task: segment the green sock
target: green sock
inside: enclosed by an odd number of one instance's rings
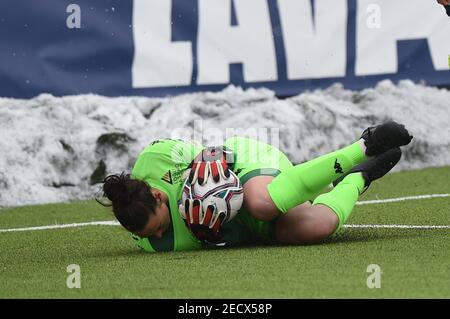
[[[327,193],[320,195],[314,200],[313,205],[321,204],[327,206],[335,212],[339,220],[339,224],[336,230],[340,228],[347,220],[360,194],[364,188],[365,183],[361,173],[352,173],[345,177],[334,189]]]
[[[310,161],[297,165],[282,172],[275,178],[271,182],[268,186],[268,191],[274,203],[281,212],[286,213],[292,208],[312,198],[333,181],[347,172],[354,166],[363,162],[367,159],[358,141],[344,148],[328,154],[319,157]]]

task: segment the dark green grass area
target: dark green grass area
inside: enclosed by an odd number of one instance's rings
[[[290,247],[250,247],[233,249],[149,254],[141,252],[127,233],[117,226],[89,226],[77,228],[0,233],[0,298],[450,298],[450,229],[344,229],[321,245]],[[357,206],[347,224],[450,225],[450,197],[392,203]],[[61,204],[30,206],[0,210],[0,229],[104,220],[112,220],[111,212],[92,201]],[[450,192],[450,167],[390,174],[372,185],[370,189],[360,200],[365,200]],[[81,289],[68,289],[66,285],[67,274],[66,267],[71,264],[79,264],[81,269]],[[378,264],[382,270],[381,289],[369,289],[366,284],[369,264]]]

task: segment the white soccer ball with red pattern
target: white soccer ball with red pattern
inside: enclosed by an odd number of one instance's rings
[[[183,188],[181,203],[184,203],[186,199],[199,199],[202,203],[203,212],[206,212],[207,207],[210,205],[216,206],[217,212],[223,212],[226,214],[223,223],[230,221],[235,217],[242,205],[243,201],[243,196],[244,194],[242,185],[237,175],[230,170],[230,177],[226,179],[221,178],[219,182],[215,182],[210,174],[205,184],[200,186],[198,182],[191,185],[186,178]],[[180,214],[183,219],[187,219],[184,211],[180,210]]]

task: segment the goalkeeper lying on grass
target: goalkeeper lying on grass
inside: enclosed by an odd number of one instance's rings
[[[346,222],[360,194],[366,190],[371,182],[385,175],[397,164],[401,156],[400,146],[409,144],[412,138],[404,126],[394,122],[388,122],[365,130],[358,141],[339,150],[294,166],[282,152],[270,145],[246,138],[234,137],[226,140],[224,147],[215,148],[214,162],[205,154],[212,149],[177,140],[166,139],[156,141],[147,146],[139,156],[130,175],[110,175],[104,179],[103,194],[110,200],[114,214],[120,223],[132,233],[139,246],[146,251],[175,251],[197,249],[219,243],[226,246],[236,246],[248,244],[277,244],[296,245],[318,243],[329,237]],[[241,210],[231,221],[221,224],[222,218],[209,218],[215,225],[186,224],[178,210],[186,171],[191,183],[205,183],[205,169],[207,174],[212,174],[215,181],[229,175],[230,169],[239,177],[244,189],[244,202]],[[199,201],[187,201],[179,206],[187,211],[199,213]],[[331,191],[318,196],[332,181],[335,186]],[[252,150],[257,150],[258,161],[249,160]],[[221,212],[213,211],[214,217]],[[202,218],[196,218],[199,224]],[[310,200],[317,196],[311,204]]]

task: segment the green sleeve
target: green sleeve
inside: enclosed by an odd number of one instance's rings
[[[148,182],[152,187],[156,187],[160,186],[178,189],[179,184],[183,182],[183,174],[193,159],[201,150],[203,146],[197,146],[192,143],[179,140],[163,139],[165,140],[157,140],[148,145],[140,154],[132,170],[132,177]]]

